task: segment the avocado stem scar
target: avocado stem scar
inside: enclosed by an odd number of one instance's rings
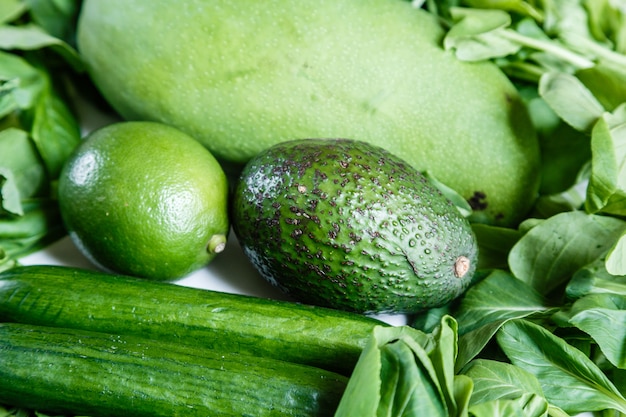
[[[471,263],[470,259],[464,256],[459,256],[456,260],[454,264],[454,273],[455,277],[460,278],[461,278],[466,275],[466,274],[470,268],[471,264]]]

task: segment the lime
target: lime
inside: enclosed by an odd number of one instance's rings
[[[154,122],[118,122],[93,131],[77,148],[63,167],[59,181],[58,197],[63,220],[71,238],[80,250],[95,264],[104,270],[157,280],[173,280],[186,275],[210,262],[224,247],[229,229],[228,208],[228,182],[222,167],[209,151],[191,137],[172,127]]]

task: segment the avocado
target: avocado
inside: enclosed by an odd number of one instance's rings
[[[427,171],[468,200],[473,208],[472,221],[512,227],[525,217],[538,194],[540,165],[539,144],[526,107],[515,87],[495,64],[462,62],[440,44],[445,33],[437,17],[402,0],[318,0],[310,2],[291,0],[188,0],[181,2],[166,0],[84,0],[77,30],[78,47],[94,83],[117,112],[126,119],[159,121],[179,128],[205,145],[235,176],[250,157],[276,143],[297,138],[346,137],[373,143],[401,156],[419,171]]]
[[[375,145],[353,139],[301,139],[282,142],[263,151],[249,161],[235,185],[231,217],[234,231],[245,254],[263,277],[299,302],[361,313],[413,313],[446,304],[464,292],[469,286],[476,267],[478,253],[477,244],[469,222],[429,179],[402,159]]]

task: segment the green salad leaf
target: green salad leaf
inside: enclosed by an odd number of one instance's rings
[[[433,333],[425,333],[407,326],[393,327],[376,327],[359,359],[334,417],[353,416],[358,415],[363,417],[390,416],[467,416],[469,400],[472,388],[472,382],[468,377],[455,374],[454,368],[457,346],[457,332],[455,320],[448,316],[444,316],[440,325]]]
[[[575,273],[569,282],[566,287],[565,293],[568,298],[572,300],[576,300],[584,296],[592,294],[609,294],[622,295],[626,294],[626,275],[615,275],[608,272],[604,258],[600,258],[587,265],[586,265]]]
[[[72,102],[74,92],[69,79],[80,75],[83,67],[80,57],[73,46],[75,22],[80,4],[79,0],[58,0],[53,2],[40,0],[5,0],[0,7],[0,270],[14,266],[19,258],[40,249],[65,234],[56,204],[55,185],[63,163],[81,139],[79,123]]]
[[[622,294],[590,294],[579,299],[573,304],[569,313],[569,322],[591,336],[611,363],[617,368],[626,369],[626,350],[624,346],[626,339],[626,293]]]
[[[591,174],[587,191],[586,210],[592,213],[600,212],[620,216],[626,215],[626,170],[624,166],[626,162],[626,101],[625,104],[618,107],[614,113],[604,113],[594,125],[591,138],[592,157],[591,162]]]
[[[620,392],[600,368],[585,354],[543,327],[523,319],[517,319],[505,323],[498,332],[497,339],[499,345],[513,364],[525,370],[537,378],[548,401],[570,414],[611,409],[626,414],[626,400]]]
[[[603,255],[609,250],[626,229],[626,222],[618,218],[588,214],[581,211],[572,211],[555,215],[534,226],[518,241],[509,254],[509,265],[511,270],[516,277],[527,283],[542,294],[548,294],[568,281],[577,270]]]
[[[531,374],[521,368],[501,361],[479,359],[474,361],[465,369],[464,374],[470,377],[474,383],[474,388],[471,399],[470,415],[479,416],[510,416],[540,417],[548,416],[549,404],[545,398],[539,381]]]

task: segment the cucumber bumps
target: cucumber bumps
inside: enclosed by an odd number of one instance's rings
[[[477,262],[477,244],[469,223],[427,178],[403,161],[381,148],[361,141],[334,139],[304,139],[280,143],[259,154],[246,165],[234,193],[232,223],[244,251],[264,277],[302,302],[362,313],[413,313],[429,308],[444,305],[464,292],[470,284]]]
[[[285,140],[318,137],[347,137],[376,144],[402,157],[419,171],[427,171],[470,201],[475,210],[471,220],[509,226],[523,219],[538,191],[539,146],[527,112],[515,88],[497,67],[489,63],[463,63],[439,46],[444,33],[435,17],[403,0],[320,0],[312,2],[276,0],[259,1],[189,0],[181,3],[168,0],[85,0],[78,27],[78,46],[94,81],[110,104],[125,118],[154,120],[174,125],[202,142],[222,162],[239,167],[260,151]]]

